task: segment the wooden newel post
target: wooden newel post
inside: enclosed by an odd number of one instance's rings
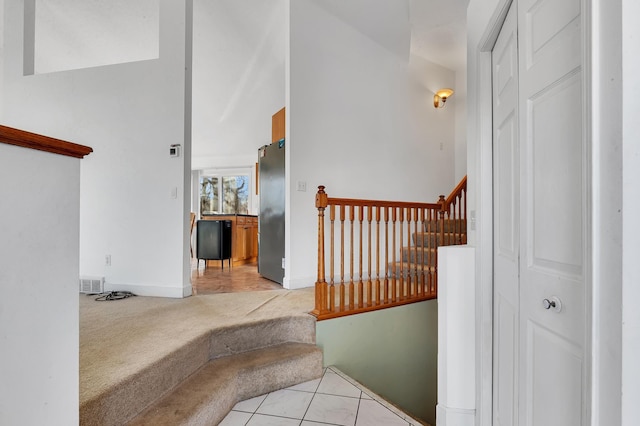
[[[440,204],[439,218],[440,220],[440,233],[441,243],[446,245],[445,240],[445,226],[444,224],[446,200],[444,195],[440,195],[439,197],[438,204]]]
[[[317,316],[327,310],[327,292],[325,274],[324,225],[324,211],[328,204],[328,197],[324,190],[325,186],[319,185],[315,201],[316,208],[318,209],[318,258],[317,267],[318,265],[316,288],[315,294],[316,304],[314,311],[311,313]]]

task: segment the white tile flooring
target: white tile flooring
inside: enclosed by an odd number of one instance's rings
[[[347,376],[335,367],[328,367],[321,378],[267,394],[238,403],[220,424],[222,426],[324,426],[330,425],[353,426],[404,426],[421,424],[392,406],[375,394]]]

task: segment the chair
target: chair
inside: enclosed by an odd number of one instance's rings
[[[192,258],[194,257],[192,244],[193,232],[194,227],[196,222],[196,214],[192,212],[190,214],[190,253]]]

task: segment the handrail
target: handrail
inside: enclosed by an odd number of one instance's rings
[[[447,206],[453,203],[456,197],[460,196],[463,192],[466,194],[467,186],[467,177],[466,174],[452,191],[445,201],[446,205]]]
[[[78,158],[82,158],[92,152],[92,148],[58,139],[17,129],[11,127],[0,125],[0,143],[4,143],[37,150]]]
[[[466,175],[448,197],[441,196],[437,203],[405,202],[328,197],[323,186],[319,186],[316,196],[316,207],[318,211],[318,264],[315,308],[311,313],[322,320],[437,298],[437,247],[441,245],[466,244]],[[328,235],[325,231],[325,210],[328,210]],[[327,266],[325,255],[328,247],[329,253]]]
[[[453,245],[466,244],[467,240],[466,232],[467,226],[467,219],[466,212],[467,200],[466,196],[467,192],[467,176],[465,175],[446,199],[444,195],[440,195],[439,203],[442,207],[440,214],[441,219],[446,220],[447,226],[442,226],[440,230],[442,245]]]

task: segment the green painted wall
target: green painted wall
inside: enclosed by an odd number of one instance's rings
[[[402,409],[406,413],[435,425],[435,413],[437,386],[437,299],[393,308],[317,322],[316,337],[317,345],[323,349],[325,366],[335,366],[354,379]]]

